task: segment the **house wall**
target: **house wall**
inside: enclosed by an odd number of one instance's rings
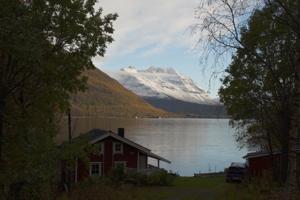
[[[248,158],[248,170],[250,175],[253,176],[262,176],[266,173],[267,173],[273,169],[280,167],[280,157],[278,153],[277,155],[273,155],[274,163],[277,165],[273,166],[272,158],[269,155],[257,157],[252,158]]]
[[[90,162],[101,162],[102,175],[108,175],[111,171],[114,165],[115,160],[116,161],[125,161],[126,163],[126,168],[128,168],[137,169],[138,165],[138,149],[134,148],[115,139],[111,137],[107,138],[97,143],[103,143],[104,145],[104,150],[103,154],[98,155],[92,154],[89,157]],[[89,176],[89,164],[82,161],[78,160],[77,169],[77,181],[83,180],[85,178]],[[113,151],[113,144],[114,142],[118,142],[123,144],[123,153],[121,154],[114,154]]]

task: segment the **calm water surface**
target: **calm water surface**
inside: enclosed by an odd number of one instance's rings
[[[125,137],[130,139],[152,150],[152,152],[164,157],[171,161],[171,165],[161,162],[161,167],[178,173],[183,176],[191,176],[195,173],[201,172],[218,171],[222,171],[232,162],[243,162],[242,156],[246,154],[246,149],[239,150],[234,139],[234,130],[228,124],[228,119],[138,119],[98,118],[76,118],[72,119],[74,136],[85,132],[93,128],[98,128],[116,131],[118,127],[125,127]],[[64,121],[59,139],[62,140],[67,138],[67,130],[65,126],[66,121]],[[157,163],[150,159],[150,163]]]

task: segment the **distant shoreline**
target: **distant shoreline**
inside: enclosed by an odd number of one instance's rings
[[[79,118],[77,119],[84,118],[97,118],[120,119],[231,119],[228,117],[213,117],[207,116],[199,117],[185,116],[173,117],[175,116],[165,117],[128,117],[112,116],[108,116],[90,115],[75,115],[71,117],[74,118]],[[67,116],[62,117],[65,118],[67,118]]]

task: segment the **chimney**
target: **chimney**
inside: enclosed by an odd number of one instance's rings
[[[124,137],[125,129],[123,128],[118,128],[118,136],[123,137]]]

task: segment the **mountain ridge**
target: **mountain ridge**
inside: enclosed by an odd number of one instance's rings
[[[118,82],[100,70],[96,68],[85,72],[82,74],[88,78],[87,83],[87,90],[83,92],[79,92],[71,97],[72,111],[73,115],[82,115],[86,116],[95,115],[107,117],[163,117],[172,116],[172,114],[160,109],[154,107],[138,96],[125,88]]]
[[[145,70],[138,70],[131,66],[126,68],[122,68],[119,72],[113,73],[109,73],[109,75],[116,79],[119,82],[126,88],[132,91],[136,94],[144,98],[173,98],[179,100],[193,103],[204,104],[209,104],[214,105],[219,103],[210,97],[209,98],[209,94],[202,89],[190,78],[179,73],[172,68],[157,68],[152,66]]]
[[[217,100],[210,97],[209,94],[202,89],[190,78],[178,72],[172,68],[159,68],[152,66],[144,70],[139,70],[134,67],[130,66],[122,69],[117,72],[112,72],[108,73],[111,77],[115,79],[126,88],[136,94],[155,107],[171,112],[182,114],[189,117],[226,117],[226,112],[224,106]]]

